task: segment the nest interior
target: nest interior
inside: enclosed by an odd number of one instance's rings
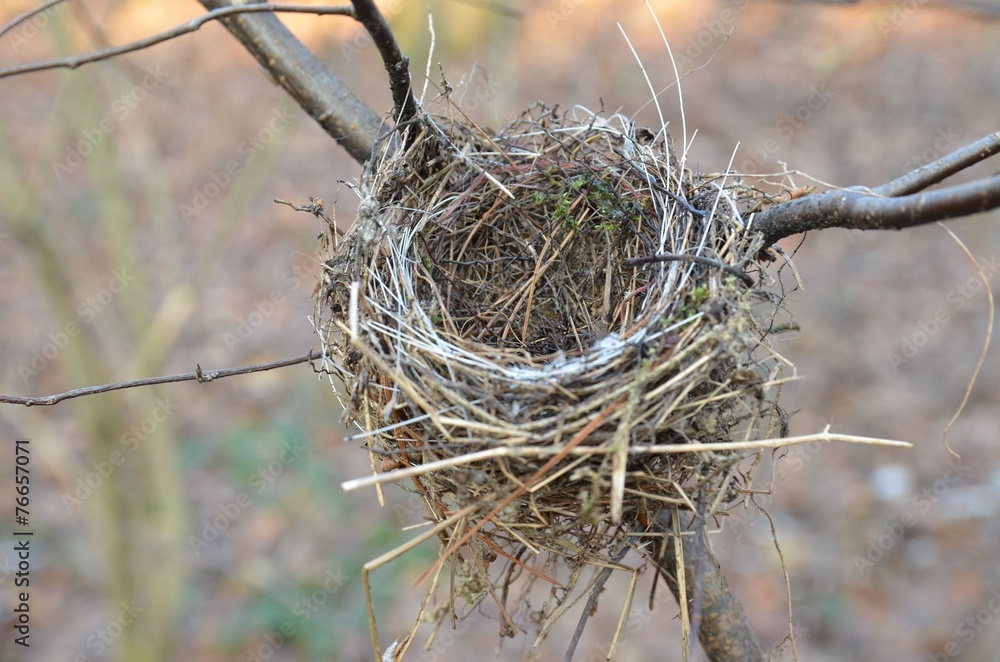
[[[786,366],[770,351],[766,336],[782,301],[758,263],[761,247],[747,229],[746,209],[762,198],[732,174],[700,174],[673,150],[668,134],[637,128],[626,118],[535,106],[502,131],[488,132],[466,121],[426,116],[404,147],[373,160],[363,176],[358,220],[345,237],[328,236],[330,254],[317,302],[317,327],[334,370],[343,380],[346,416],[363,429],[375,469],[421,497],[442,541],[441,553],[455,561],[445,613],[462,614],[489,597],[509,634],[533,626],[544,633],[566,604],[585,567],[618,567],[619,550],[641,538],[664,507],[718,514],[737,501],[748,479],[739,463],[744,453],[698,449],[707,443],[772,436],[783,419],[773,394]],[[539,607],[509,589],[516,580],[551,583],[552,593]]]

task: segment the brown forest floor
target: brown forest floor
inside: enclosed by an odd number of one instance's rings
[[[0,81],[0,139],[26,185],[0,184],[1,392],[36,395],[67,390],[105,376],[72,370],[58,357],[26,380],[20,370],[69,320],[58,315],[45,259],[72,265],[73,278],[62,287],[112,379],[145,376],[144,364],[166,373],[240,365],[303,353],[317,344],[309,324],[318,228],[310,217],[273,204],[272,199],[336,198],[339,223],[350,224],[353,194],[339,182],[357,178],[360,169],[282,94],[220,26],[207,26],[197,33],[111,64]],[[795,451],[776,465],[780,484],[769,504],[790,574],[800,660],[996,660],[1000,642],[1000,364],[994,347],[949,440],[962,459],[952,459],[941,439],[981,353],[989,306],[969,261],[941,227],[931,226],[901,233],[850,234],[836,229],[787,242],[806,288],[789,302],[801,331],[780,340],[802,379],[785,391],[794,434],[811,434],[830,424],[835,432],[909,440],[912,451],[832,446]],[[877,184],[1000,128],[1000,19],[912,2],[862,2],[848,6],[771,0],[693,3],[653,2],[672,47],[684,56],[684,106],[689,130],[698,129],[691,156],[707,171],[724,169],[739,142],[735,167],[762,173],[787,165],[835,185]],[[299,631],[270,660],[370,659],[359,565],[408,539],[399,526],[414,523],[398,490],[388,489],[389,507],[380,510],[371,493],[342,493],[338,484],[368,472],[366,454],[343,440],[339,408],[326,383],[302,367],[204,385],[172,385],[156,391],[172,403],[171,428],[180,469],[185,541],[243,489],[254,501],[202,555],[186,554],[173,660],[246,660],[283,621]],[[621,22],[659,88],[673,79],[664,45],[643,3],[594,0],[524,3],[517,19],[444,0],[435,3],[437,54],[459,102],[481,121],[495,126],[536,100],[621,111],[656,126],[649,90],[615,22]],[[49,409],[0,408],[0,441],[32,439],[36,539],[32,659],[113,659],[91,638],[112,620],[117,608],[107,604],[101,516],[88,500],[70,513],[63,500],[92,469],[96,404],[79,401]],[[112,44],[143,36],[197,14],[196,3],[89,2],[93,24],[67,8],[37,34],[16,31],[0,40],[0,67],[92,46],[94,24]],[[787,632],[786,592],[767,520],[732,526],[714,539],[717,552],[766,647],[777,645]],[[355,27],[338,18],[296,18],[293,27],[374,109],[389,110],[382,67]],[[92,321],[78,308],[114,279],[113,236],[100,236],[105,208],[92,192],[117,185],[125,202],[142,286],[96,306]],[[433,556],[429,548],[382,570],[375,583],[383,639],[403,634],[422,594],[411,586]],[[676,608],[668,598],[652,617],[635,616],[618,660],[679,659]],[[80,100],[114,120],[93,156],[60,180],[51,164],[97,125],[68,121],[58,108]],[[178,326],[160,363],[134,362],[145,326],[130,335],[116,320],[133,297],[163,312],[148,325]],[[496,647],[496,622],[473,618],[450,643],[413,659],[486,660]],[[949,224],[988,269],[1000,253],[997,213]],[[626,581],[610,584],[576,659],[596,659],[613,629]],[[418,73],[427,59],[426,13],[409,4],[391,20]],[[184,223],[181,208],[234,158],[247,167],[192,223]],[[137,530],[126,536],[133,548],[133,576],[156,576],[155,532]],[[14,205],[26,206],[58,250],[47,258],[12,219]],[[126,398],[120,420],[101,433],[117,439],[153,414]],[[241,325],[275,291],[280,294],[248,338],[233,343]],[[145,481],[139,453],[124,458],[122,488]],[[163,74],[126,112],[119,102],[147,77],[148,66]],[[660,97],[675,138],[679,135],[679,107],[672,89]],[[541,659],[561,659],[569,622],[546,643]],[[505,641],[497,659],[522,659],[531,640]],[[243,142],[271,122],[278,134],[259,149]],[[275,465],[282,443],[294,440],[305,450]],[[13,604],[12,577],[0,574],[0,603]],[[7,627],[0,638],[0,659],[18,654]],[[908,341],[922,346],[902,363],[891,359]],[[13,560],[13,541],[1,533],[0,559]],[[331,573],[338,586],[307,603]],[[873,543],[884,547],[870,565],[858,564]],[[81,35],[72,46],[58,46],[53,35],[67,33]],[[996,173],[989,162],[956,179]],[[252,478],[276,467],[258,494]],[[118,178],[108,183],[97,164],[106,162]],[[636,602],[645,602],[651,582],[645,579]],[[0,11],[4,21],[28,2]]]

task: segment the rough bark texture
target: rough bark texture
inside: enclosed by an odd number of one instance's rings
[[[417,105],[412,93],[408,59],[403,55],[387,22],[372,0],[352,0],[357,19],[362,22],[379,51],[389,78],[389,85],[394,101],[394,116],[398,125],[407,122],[416,117]]]
[[[700,542],[699,536],[682,536],[686,594],[689,612],[694,602],[696,586],[701,586],[700,622],[698,630],[698,638],[710,662],[761,662],[768,659],[747,620],[741,605],[728,586],[718,560],[708,546]],[[671,526],[668,520],[669,516],[665,511],[658,520],[665,534],[663,552],[657,562],[663,571],[669,588],[679,603],[681,599],[677,580],[678,574]],[[701,544],[701,578],[697,577],[699,550]]]
[[[221,20],[225,26],[261,64],[271,77],[289,93],[296,102],[360,163],[364,163],[370,156],[372,146],[382,126],[380,119],[367,105],[356,96],[271,13],[245,14]],[[230,0],[199,0],[208,10],[237,4]]]
[[[755,217],[752,227],[764,235],[766,246],[782,238],[804,232],[835,227],[864,230],[898,230],[987,211],[1000,205],[1000,175],[991,178],[954,186],[939,190],[896,197],[881,197],[865,187],[829,191],[800,198],[766,209]]]
[[[1000,206],[1000,175],[928,192],[919,192],[972,165],[1000,152],[1000,132],[996,132],[945,157],[876,188],[858,187],[833,190],[792,200],[769,208],[755,215],[752,228],[763,234],[767,246],[783,238],[804,232],[835,227],[863,230],[904,229],[934,222],[985,212]]]

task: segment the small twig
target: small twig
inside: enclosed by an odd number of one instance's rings
[[[268,12],[305,13],[320,15],[341,15],[356,18],[352,7],[347,6],[329,7],[321,7],[306,5],[288,5],[267,3],[224,7],[212,10],[183,24],[169,30],[123,45],[100,50],[89,53],[35,63],[0,69],[0,78],[42,71],[62,68],[75,69],[83,65],[112,58],[123,54],[140,50],[198,30],[206,23],[239,14]]]
[[[205,371],[198,364],[195,371],[176,375],[155,377],[81,388],[54,395],[35,397],[0,395],[0,403],[30,406],[41,405],[46,406],[56,404],[60,401],[118,390],[169,383],[192,381],[203,383],[226,377],[270,370],[308,362],[323,357],[320,353],[311,350],[307,354],[268,363],[219,370]]]
[[[207,13],[171,30],[124,45],[77,56],[0,69],[0,78],[60,68],[74,69],[85,64],[100,61],[148,47],[197,30],[208,21],[219,20],[261,64],[275,82],[285,89],[300,107],[307,113],[359,163],[363,164],[370,156],[374,139],[384,128],[379,117],[345,85],[274,16],[274,12],[340,15],[357,18],[351,6],[324,7],[262,3],[235,6],[236,0],[200,0]]]
[[[566,652],[564,658],[565,662],[571,662],[590,616],[595,611],[598,600],[605,584],[615,569],[611,567],[603,567],[592,588]],[[630,549],[629,544],[624,544],[619,552],[612,556],[611,560],[619,563]]]
[[[699,495],[697,501],[698,508],[694,523],[696,543],[697,543],[695,565],[693,595],[691,610],[692,614],[691,623],[691,639],[699,641],[703,610],[703,588],[706,564],[706,551],[708,544],[705,533],[707,523],[705,515],[706,498],[705,493],[705,484],[703,483],[699,489]]]
[[[876,189],[857,187],[827,191],[821,194],[809,195],[776,205],[756,214],[750,228],[762,234],[766,245],[770,245],[785,237],[804,232],[835,227],[869,230],[903,229],[987,211],[1000,207],[1000,175],[928,192],[918,193],[909,191],[919,191],[972,164],[1000,152],[1000,132],[996,132],[965,148]],[[905,194],[887,198],[884,192]]]
[[[502,446],[489,448],[459,456],[429,462],[342,482],[341,487],[345,492],[389,482],[394,482],[444,468],[504,457],[540,457],[557,456],[559,460],[567,456],[607,455],[614,451],[609,447],[586,446],[578,447],[571,442],[565,446]],[[830,433],[828,427],[823,432],[815,434],[740,442],[687,443],[675,444],[631,445],[628,450],[630,456],[662,454],[677,454],[772,449],[820,441],[850,443],[897,448],[912,448],[912,444],[904,441]],[[411,451],[394,450],[393,454],[424,452],[422,448]],[[538,478],[533,478],[522,490],[526,490]],[[582,439],[574,440],[578,444]]]
[[[387,22],[372,0],[352,0],[355,18],[363,24],[378,49],[389,77],[391,91],[395,107],[395,121],[397,126],[416,118],[417,110],[416,101],[412,93],[408,59],[403,55]]]
[[[761,511],[768,519],[773,542],[777,552],[785,583],[789,634],[788,639],[791,643],[793,658],[796,662],[799,660],[794,631],[794,625],[792,595],[790,578],[782,549],[778,541],[776,527],[773,518],[767,510],[761,508]]]
[[[738,268],[713,259],[701,256],[691,255],[665,254],[656,254],[656,255],[626,259],[624,262],[626,266],[638,266],[649,263],[675,261],[683,261],[697,263],[715,267],[733,275],[740,279],[748,287],[753,287],[753,281],[750,276]]]
[[[49,0],[23,13],[12,20],[0,30],[0,38],[2,38],[5,34],[33,16],[65,1],[66,0]]]
[[[324,202],[322,198],[310,196],[308,205],[296,205],[288,201],[277,198],[273,199],[273,202],[291,207],[295,211],[310,213],[318,219],[323,220],[327,225],[331,229],[340,237],[344,237],[344,232],[339,229],[336,224],[325,212]]]
[[[951,429],[965,408],[982,367],[985,362],[990,345],[992,336],[995,316],[995,310],[994,299],[987,275],[983,269],[982,265],[978,262],[969,249],[954,232],[942,225],[942,227],[960,247],[975,267],[979,277],[983,282],[987,297],[989,310],[987,327],[983,347],[977,364],[968,382],[962,399],[957,409],[943,431],[942,439],[946,448],[954,457],[959,458],[959,454],[952,449],[948,441],[948,434]]]
[[[671,592],[679,602],[687,603],[694,600],[696,590],[702,595],[703,604],[698,638],[707,657],[712,662],[762,662],[767,658],[756,635],[749,624],[741,604],[729,587],[718,560],[710,548],[699,536],[674,535],[670,510],[663,510],[655,521],[654,528],[665,535],[662,550],[667,550],[679,541],[683,548],[683,567],[678,567],[677,556],[665,551],[659,557],[651,559],[660,570]],[[694,580],[698,573],[696,567],[699,556],[703,559],[704,567],[699,588]]]
[[[875,194],[891,197],[903,196],[917,192],[939,182],[1000,152],[1000,133],[993,133],[934,162],[912,171],[888,183],[873,189]]]

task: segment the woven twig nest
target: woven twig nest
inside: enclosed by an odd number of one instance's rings
[[[544,633],[563,609],[585,566],[617,567],[623,545],[637,541],[665,506],[719,513],[736,500],[746,480],[737,467],[740,454],[716,450],[699,452],[699,444],[770,435],[781,415],[766,393],[781,371],[768,350],[766,329],[781,298],[761,293],[757,253],[740,210],[760,197],[731,175],[699,176],[673,152],[665,131],[654,135],[618,115],[606,118],[582,111],[571,117],[537,106],[495,136],[465,122],[428,118],[406,148],[372,161],[363,178],[357,223],[344,238],[329,237],[331,250],[318,302],[316,327],[346,389],[346,416],[364,429],[377,472],[421,496],[453,568],[447,612],[462,614],[461,600],[474,606],[488,598],[509,634],[533,624]],[[529,593],[508,591],[518,577],[559,587],[541,606],[515,603]]]

